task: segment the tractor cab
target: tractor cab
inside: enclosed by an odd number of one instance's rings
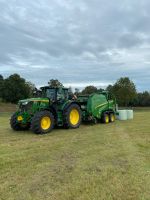
[[[46,86],[45,87],[41,87],[41,93],[42,97],[47,98],[51,99],[50,100],[50,101],[55,102],[69,99],[69,92],[68,88],[58,87],[60,88],[58,88]]]

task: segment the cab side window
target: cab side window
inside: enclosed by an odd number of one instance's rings
[[[57,100],[59,100],[64,99],[64,95],[62,89],[59,89],[57,92]]]
[[[68,90],[64,89],[66,90],[62,90],[64,91],[64,98],[67,99],[68,99]]]

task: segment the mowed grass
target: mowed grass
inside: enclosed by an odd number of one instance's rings
[[[134,120],[126,121],[118,121],[107,125],[101,124],[93,125],[83,125],[78,129],[71,130],[57,129],[46,135],[36,135],[29,131],[23,132],[15,132],[10,129],[9,122],[10,114],[0,114],[0,200],[60,200],[150,200],[150,112],[140,111],[135,113]]]

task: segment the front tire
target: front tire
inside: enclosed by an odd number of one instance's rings
[[[78,128],[80,126],[82,118],[81,110],[79,106],[76,104],[71,104],[67,109],[65,112],[64,116],[65,122],[64,121],[64,126],[68,128]]]
[[[12,129],[16,131],[20,131],[21,129],[20,125],[19,124],[17,121],[17,116],[15,112],[11,117],[10,121],[10,125]]]
[[[54,127],[54,117],[52,113],[48,111],[39,111],[41,112],[37,112],[33,117],[31,123],[31,129],[34,133],[39,134],[45,134],[51,131],[52,131],[52,130]]]
[[[23,124],[18,122],[17,117],[18,117],[15,112],[11,117],[10,122],[11,128],[16,131],[21,131],[28,130],[30,128],[30,124]]]

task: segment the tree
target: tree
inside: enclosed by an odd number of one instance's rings
[[[83,95],[88,94],[86,95],[91,94],[93,94],[91,93],[97,92],[97,88],[94,86],[87,86],[82,90],[82,94],[85,94]]]
[[[0,81],[5,79],[3,77],[0,73]]]
[[[99,92],[103,92],[105,90],[101,88],[100,88],[96,91]]]
[[[106,89],[108,92],[112,93],[113,89],[113,85],[108,85]]]
[[[30,97],[30,93],[31,89],[29,85],[25,80],[26,79],[22,78],[17,74],[12,74],[14,75],[11,75],[7,78],[4,80],[2,96],[2,99],[7,102],[16,103],[19,101],[17,100],[28,98]]]
[[[108,89],[111,90],[112,93],[116,96],[117,100],[117,101],[120,105],[125,106],[129,105],[130,102],[134,101],[135,97],[136,99],[137,94],[135,84],[127,77],[123,77],[119,79],[112,87],[110,85]]]
[[[0,98],[2,98],[2,94],[3,88],[4,79],[2,75],[0,75]]]
[[[59,80],[55,79],[51,79],[48,83],[50,87],[65,87],[63,85]]]
[[[33,83],[29,81],[30,82],[26,82],[27,86],[30,88],[30,92],[29,96],[31,96],[31,97],[35,95],[35,94],[38,90],[34,84]]]
[[[80,94],[80,90],[77,88],[75,88],[75,90],[74,95],[78,96]]]
[[[139,93],[138,92],[137,97],[134,103],[134,106],[150,106],[150,93],[147,91],[142,92],[144,93]]]

